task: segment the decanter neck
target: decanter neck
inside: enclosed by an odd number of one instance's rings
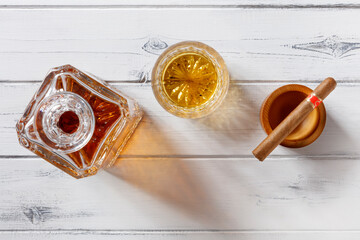
[[[80,96],[74,93],[65,91],[61,91],[47,97],[41,101],[36,111],[35,118],[35,129],[39,137],[43,143],[53,150],[65,153],[69,153],[77,151],[84,147],[88,143],[92,136],[95,128],[95,117],[92,108],[86,100]]]

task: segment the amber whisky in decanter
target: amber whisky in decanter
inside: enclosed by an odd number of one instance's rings
[[[16,128],[20,144],[77,179],[96,174],[99,169],[111,166],[117,158],[138,124],[142,117],[142,111],[134,100],[121,93],[104,82],[69,65],[64,65],[50,70],[47,76],[27,107],[24,114],[17,124]]]

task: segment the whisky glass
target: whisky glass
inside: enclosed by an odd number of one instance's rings
[[[152,73],[152,86],[153,92],[157,100],[164,109],[176,116],[186,118],[198,118],[203,117],[213,112],[223,101],[228,91],[229,85],[229,74],[227,68],[223,59],[218,52],[209,46],[200,42],[190,41],[185,41],[173,45],[167,49],[160,55],[155,64]]]

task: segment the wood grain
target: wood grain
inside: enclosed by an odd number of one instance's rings
[[[218,50],[226,61],[233,80],[252,81],[269,81],[278,80],[289,81],[298,80],[307,81],[322,80],[325,73],[340,81],[358,81],[358,73],[352,70],[358,68],[360,36],[354,29],[358,28],[357,21],[351,21],[358,18],[360,9],[324,10],[320,9],[281,9],[201,8],[194,10],[190,8],[150,9],[136,8],[92,9],[88,11],[83,9],[58,9],[0,9],[0,81],[38,81],[43,79],[47,71],[52,67],[70,63],[85,71],[89,71],[106,80],[141,82],[150,80],[149,73],[158,56],[167,46],[183,40],[195,40],[202,41]],[[216,25],[215,31],[198,31],[202,28],[208,28]],[[333,19],[330,24],[328,19]]]
[[[192,120],[178,118],[168,113],[158,104],[153,95],[150,84],[112,84],[128,95],[138,100],[145,110],[145,116],[123,153],[126,156],[145,156],[149,157],[168,156],[204,156],[208,157],[215,156],[250,156],[253,148],[257,146],[266,135],[260,126],[259,113],[261,104],[267,95],[277,88],[285,83],[264,84],[258,85],[233,83],[230,88],[229,94],[220,108],[207,118]],[[325,106],[327,110],[327,121],[324,131],[316,142],[307,147],[295,150],[282,147],[277,148],[273,153],[274,156],[289,156],[319,155],[328,156],[333,155],[342,156],[346,155],[355,156],[360,156],[360,143],[357,138],[360,134],[358,124],[360,117],[353,105],[345,103],[360,101],[359,85],[340,84],[336,90],[326,101]],[[0,107],[0,145],[0,155],[12,156],[33,155],[29,151],[19,145],[14,127],[39,84],[17,83],[0,83],[0,102],[4,102]],[[308,84],[309,88],[314,88],[316,84]]]
[[[229,240],[235,239],[258,240],[264,239],[273,240],[304,240],[302,239],[313,240],[323,239],[332,240],[344,239],[349,240],[358,240],[359,236],[359,231],[304,231],[234,231],[199,231],[194,232],[190,231],[140,231],[136,232],[130,231],[83,231],[32,231],[10,232],[0,232],[0,237],[10,240],[31,240],[46,239],[50,238],[56,240],[62,240],[65,238],[71,240],[75,239],[78,240],[99,239],[108,240],[138,240],[142,239],[151,240],[177,240],[181,239],[198,240],[206,239],[209,240],[216,240],[220,239]]]
[[[2,7],[20,6],[22,7],[29,6],[40,7],[49,6],[53,6],[60,8],[63,6],[68,6],[75,7],[73,6],[87,7],[91,6],[100,7],[109,7],[107,8],[123,6],[133,6],[145,8],[149,6],[158,7],[164,6],[169,7],[181,7],[189,6],[194,8],[198,6],[214,7],[242,7],[265,8],[270,6],[277,7],[290,7],[294,8],[299,7],[305,7],[310,8],[323,7],[327,8],[332,7],[336,8],[349,7],[354,7],[358,6],[358,1],[354,0],[324,0],[315,2],[310,0],[291,0],[293,1],[285,0],[221,0],[223,1],[209,0],[205,1],[201,0],[158,0],[154,1],[140,0],[107,0],[106,2],[99,0],[89,0],[85,1],[77,0],[55,0],[51,1],[41,0],[29,0],[25,1],[17,0],[2,0]]]
[[[354,230],[360,227],[358,203],[360,199],[359,189],[360,185],[359,169],[360,161],[352,159],[329,159],[307,158],[299,160],[286,158],[261,164],[255,159],[235,158],[225,161],[221,158],[205,159],[183,159],[166,158],[150,159],[144,158],[124,159],[120,161],[108,172],[102,172],[96,176],[77,181],[41,159],[23,159],[0,159],[0,177],[1,185],[0,230],[60,230],[77,231],[82,229],[132,231],[142,230],[215,231],[275,230],[279,231],[296,230]]]
[[[353,0],[324,0],[316,2],[308,0],[226,0],[222,1],[182,0],[110,0],[106,1],[58,0],[51,1],[37,0],[3,0],[0,5],[0,239],[245,239],[249,240],[274,239],[359,239],[360,138],[360,114],[356,104],[360,100],[358,71],[360,40],[358,29],[359,3]],[[14,125],[49,68],[68,63],[94,74],[137,99],[145,109],[146,115],[124,153],[112,170],[78,182],[18,145]],[[198,40],[210,45],[220,52],[228,65],[232,78],[230,93],[223,106],[209,118],[192,121],[177,118],[164,111],[155,100],[151,91],[149,74],[158,55],[169,46],[183,40]],[[261,164],[251,157],[251,150],[265,135],[258,122],[258,113],[262,100],[277,87],[289,83],[298,83],[313,87],[328,75],[340,81],[338,88],[326,101],[328,120],[324,133],[316,142],[309,147],[297,150],[279,148],[267,162]]]

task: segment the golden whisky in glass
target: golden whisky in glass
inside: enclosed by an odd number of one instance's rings
[[[229,84],[229,75],[224,61],[218,53],[212,48],[200,42],[192,42],[188,41],[179,43],[172,46],[162,53],[154,66],[152,74],[152,86],[155,96],[160,104],[169,112],[177,116],[187,118],[195,118],[202,117],[214,111],[222,102],[228,90]]]

